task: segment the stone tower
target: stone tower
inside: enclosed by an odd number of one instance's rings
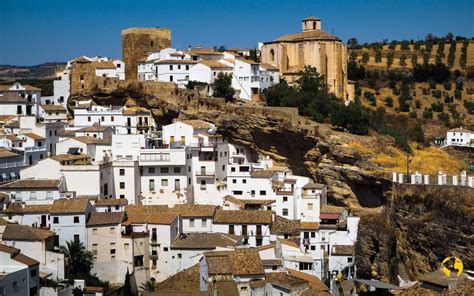
[[[125,64],[125,79],[137,80],[137,62],[146,58],[149,53],[153,51],[157,51],[171,46],[171,30],[167,28],[129,28],[122,31],[122,59]]]

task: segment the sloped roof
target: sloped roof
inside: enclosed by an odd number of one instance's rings
[[[232,274],[236,276],[261,275],[265,274],[261,259],[260,258],[259,253],[252,249],[240,249],[232,251],[228,251],[208,252],[204,253],[205,259],[208,265],[208,271],[210,275]]]
[[[308,282],[311,288],[315,289],[320,292],[324,292],[326,293],[330,290],[329,289],[320,279],[312,275],[296,270],[288,268],[287,267],[287,272],[291,275],[298,278],[305,280]],[[322,294],[322,295],[326,295],[327,294]]]
[[[169,213],[177,215],[178,214],[184,217],[213,217],[217,207],[213,205],[182,204],[178,204],[171,208],[166,205],[130,205],[126,206],[125,211],[130,214],[137,214],[141,213],[145,214],[150,214]]]
[[[296,285],[303,285],[308,283],[307,281],[293,276],[287,273],[283,272],[273,272],[271,273],[267,273],[266,276],[267,282],[269,282],[273,285],[275,285],[279,287],[281,287],[287,290],[291,290],[292,287]]]
[[[334,245],[331,254],[334,255],[340,255],[349,256],[353,256],[355,252],[354,247],[353,245]]]
[[[106,138],[102,139],[100,139],[88,136],[78,136],[80,137],[76,137],[72,138],[74,139],[85,144],[89,144],[106,145],[111,145],[112,139],[112,137],[110,136]]]
[[[88,227],[93,226],[115,225],[122,223],[125,217],[125,213],[121,212],[92,212],[89,216],[88,220],[86,224]]]
[[[41,108],[46,111],[57,111],[66,112],[66,109],[61,105],[49,104],[45,104],[47,105],[41,105]]]
[[[213,60],[201,60],[197,62],[199,63],[197,64],[202,64],[207,66],[211,68],[212,69],[232,69],[232,67],[217,61]]]
[[[19,249],[7,246],[3,244],[0,244],[0,252],[4,252],[10,254],[10,258],[16,261],[24,264],[30,266],[39,265],[39,262],[34,259],[23,254],[21,254]]]
[[[90,157],[89,155],[82,153],[78,154],[62,154],[51,156],[49,158],[59,162],[68,161],[78,160],[89,159]]]
[[[178,120],[181,122],[192,126],[193,128],[198,129],[207,129],[212,128],[212,125],[204,120],[195,119],[193,120]]]
[[[3,147],[0,147],[0,158],[5,158],[14,157],[18,156],[18,154],[10,151],[10,150],[7,149]]]
[[[177,214],[168,213],[146,214],[128,214],[127,212],[127,217],[125,221],[124,220],[123,225],[127,225],[144,223],[155,224],[161,224],[168,225],[172,223],[178,216]]]
[[[16,203],[11,203],[8,207],[8,208],[4,210],[4,213],[13,214],[26,214],[45,213],[49,213],[51,208],[51,205],[47,204],[48,205],[34,204],[22,204],[18,202]]]
[[[11,224],[7,224],[4,231],[2,238],[3,240],[26,241],[43,241],[55,234],[53,231],[37,228],[25,225]]]
[[[319,228],[319,223],[317,222],[304,222],[302,221],[300,225],[301,230],[318,230]]]
[[[124,198],[108,198],[106,199],[99,199],[95,201],[95,205],[104,206],[109,206],[120,205],[125,206],[128,204],[128,200]]]
[[[156,64],[196,64],[196,61],[191,60],[177,59],[171,59],[167,60],[159,60],[153,63]]]
[[[295,235],[299,234],[300,224],[300,220],[291,220],[280,216],[276,216],[275,219],[272,224],[271,231],[272,233],[277,234],[291,234]]]
[[[244,210],[217,210],[214,217],[214,223],[217,224],[271,224],[272,220],[272,211]]]
[[[85,127],[78,130],[75,131],[77,132],[103,132],[112,128],[109,126],[93,125],[95,126]]]
[[[283,244],[287,245],[292,247],[299,248],[299,245],[295,242],[294,241],[280,238],[278,240]]]
[[[234,246],[238,245],[242,238],[243,237],[228,234],[218,233],[191,233],[182,235],[176,239],[171,242],[171,248],[178,249],[214,249],[218,247],[225,247]]]
[[[267,43],[284,42],[297,42],[317,40],[326,41],[340,41],[340,39],[333,35],[328,33],[321,30],[310,30],[306,31],[300,32],[295,33],[287,34],[278,38],[276,40],[269,42],[265,42]]]
[[[50,214],[54,215],[67,214],[81,214],[85,213],[90,202],[88,198],[73,198],[69,199],[60,199],[54,200],[54,201],[51,207]]]
[[[251,177],[254,178],[270,178],[277,172],[273,170],[254,170],[250,172]]]
[[[41,91],[41,89],[36,87],[34,87],[30,85],[22,85],[24,84],[20,85],[26,89],[16,90],[17,89],[10,90],[10,86],[11,88],[14,84],[10,85],[0,85],[0,91],[6,91],[4,92],[11,91],[19,92],[24,91]]]
[[[210,294],[206,291],[200,291],[200,273],[199,264],[196,264],[191,267],[185,270],[181,271],[176,274],[157,284],[155,292],[146,293],[146,295],[163,296],[207,296]]]
[[[53,188],[57,189],[60,185],[62,180],[60,179],[20,179],[6,184],[0,185],[1,190],[2,189],[27,189],[31,188],[40,189],[48,189]]]
[[[30,138],[34,140],[45,140],[45,138],[37,134],[30,132],[28,133],[23,133],[23,135]]]

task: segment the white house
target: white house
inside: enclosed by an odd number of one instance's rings
[[[64,106],[57,104],[58,105],[52,104],[48,104],[46,105],[41,105],[39,109],[39,117],[45,122],[65,122],[67,119],[67,111],[64,107]]]
[[[54,252],[54,232],[45,229],[37,228],[25,225],[11,224],[7,224],[3,233],[0,238],[3,244],[20,249],[22,252],[40,263],[40,272],[46,274],[50,274],[53,279],[64,279],[65,275],[65,267],[64,254]]]
[[[469,130],[461,128],[457,128],[449,130],[448,129],[446,140],[446,145],[451,146],[470,147],[474,147],[474,133]]]
[[[217,210],[213,222],[213,232],[218,233],[225,233],[233,235],[238,235],[243,237],[243,244],[247,244],[254,247],[264,245],[270,243],[270,228],[272,221],[272,211],[238,210],[233,211],[229,210]]]
[[[62,194],[66,192],[66,186],[63,178],[57,179],[23,179],[14,181],[0,186],[0,191],[8,194],[12,200],[35,204],[42,204],[51,203],[54,199],[59,199]]]
[[[38,107],[41,102],[41,89],[27,85],[23,85],[17,82],[10,86],[8,85],[0,85],[0,115],[38,115],[39,112]]]
[[[155,71],[156,81],[173,82],[179,86],[183,86],[187,84],[189,80],[190,74],[190,68],[197,62],[189,60],[170,59],[168,60],[159,60],[154,62],[155,67]]]
[[[54,244],[55,246],[66,245],[66,242],[73,241],[79,241],[87,245],[86,224],[89,214],[93,211],[93,207],[88,198],[73,198],[69,199],[63,199],[55,200],[51,206],[50,211],[50,229],[56,233]]]
[[[0,278],[0,285],[1,289],[0,292],[4,295],[20,296],[27,295],[39,295],[40,286],[39,271],[39,262],[21,253],[19,249],[0,244],[0,274],[2,275]]]

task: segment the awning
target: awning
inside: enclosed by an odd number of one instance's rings
[[[338,214],[333,214],[321,213],[320,215],[320,219],[336,220],[339,219],[340,215]]]

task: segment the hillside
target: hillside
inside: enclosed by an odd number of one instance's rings
[[[9,81],[19,79],[54,79],[57,70],[65,67],[67,63],[59,62],[50,62],[32,66],[24,66],[4,65],[0,65],[0,80],[4,80]]]

